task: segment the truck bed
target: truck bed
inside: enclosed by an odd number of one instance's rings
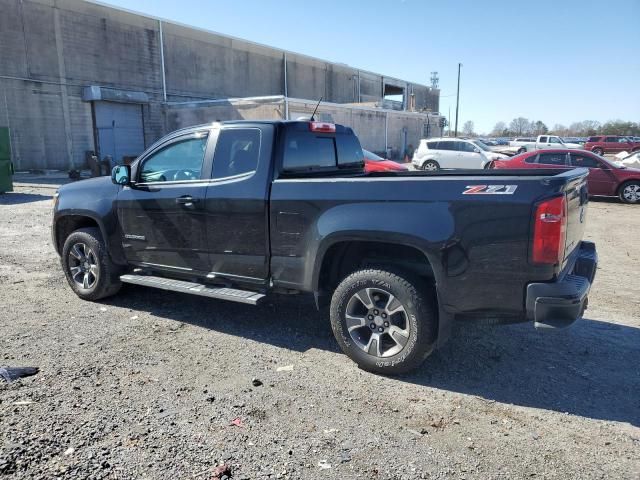
[[[272,184],[270,205],[271,225],[271,265],[275,285],[314,291],[314,264],[334,242],[370,239],[373,230],[378,241],[388,241],[414,247],[425,253],[438,279],[442,305],[452,312],[480,312],[498,304],[506,317],[522,314],[524,294],[528,281],[552,281],[564,269],[583,234],[583,206],[586,202],[585,181],[588,170],[531,169],[527,170],[458,170],[431,172],[397,172],[344,176],[299,176],[276,179]],[[532,209],[540,199],[566,193],[569,200],[568,240],[565,264],[556,266],[536,266],[529,261]],[[483,185],[504,187],[496,193],[468,192]],[[514,191],[505,193],[508,186]]]

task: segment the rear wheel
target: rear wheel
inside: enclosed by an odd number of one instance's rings
[[[119,278],[120,268],[112,262],[108,255],[103,239],[98,228],[92,227],[77,230],[70,234],[63,246],[61,261],[68,283],[76,294],[81,298],[87,300],[96,300],[113,295],[120,289],[121,285]]]
[[[428,288],[421,280],[403,272],[394,272],[378,269],[368,269],[355,272],[343,280],[333,294],[330,313],[332,329],[338,343],[343,351],[364,370],[384,374],[399,374],[410,370],[420,365],[434,349],[437,331],[437,318],[433,299],[428,294]]]
[[[603,149],[598,147],[599,148],[594,148],[592,151],[594,154],[602,156],[604,152]]]
[[[436,171],[440,169],[439,165],[436,161],[432,160],[426,160],[422,165],[422,170],[431,171]]]
[[[526,148],[522,147],[523,148],[519,148],[517,152],[519,154],[525,153],[527,151]]]
[[[624,184],[620,187],[619,193],[619,197],[622,202],[631,204],[635,204],[640,203],[640,182],[636,181],[631,181]]]

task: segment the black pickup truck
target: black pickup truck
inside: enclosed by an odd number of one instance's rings
[[[111,179],[103,177],[65,185],[56,193],[52,236],[70,287],[83,299],[96,300],[116,293],[123,282],[256,305],[269,294],[312,292],[319,308],[329,305],[332,329],[342,350],[364,369],[382,373],[399,373],[417,366],[450,335],[452,321],[507,323],[530,321],[540,328],[565,327],[582,316],[598,262],[594,244],[582,240],[588,197],[586,182],[587,170],[501,170],[364,173],[362,148],[351,128],[323,122],[239,121],[204,125],[176,131],[151,146],[130,166],[115,166]]]

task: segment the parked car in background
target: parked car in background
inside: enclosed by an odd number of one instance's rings
[[[510,141],[509,142],[509,146],[512,147],[521,147],[525,145],[536,141],[536,139],[532,137],[516,137],[516,138]]]
[[[571,143],[583,145],[585,143],[585,139],[578,137],[562,137],[563,142],[566,144]]]
[[[405,164],[401,164],[396,162],[392,160],[385,159],[367,150],[363,149],[364,158],[365,162],[365,171],[368,172],[399,171],[404,171],[408,170],[408,166]]]
[[[609,153],[615,154],[624,151],[632,152],[640,150],[640,142],[636,142],[631,138],[624,136],[593,136],[588,138],[588,139],[583,148],[592,152],[598,155]]]
[[[596,196],[618,196],[622,202],[635,204],[640,203],[640,169],[629,168],[606,159],[589,151],[572,149],[556,149],[523,153],[506,160],[493,161],[490,168],[503,169],[561,168],[562,169],[584,167],[589,169],[588,182],[589,194]]]
[[[574,149],[578,149],[582,148],[582,145],[577,143],[565,143],[559,136],[549,135],[540,135],[531,142],[520,141],[518,146],[517,153],[522,153],[526,151],[532,151],[544,149],[556,149],[561,148]]]
[[[434,138],[430,139],[422,139],[418,147],[415,151],[412,161],[413,165],[422,170],[437,170],[445,168],[482,169],[487,167],[492,160],[497,160],[503,158],[507,158],[507,156],[492,151],[489,147],[479,140],[455,138]]]

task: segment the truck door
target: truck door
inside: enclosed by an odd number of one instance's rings
[[[227,126],[219,131],[215,149],[211,179],[206,191],[207,238],[210,261],[210,276],[233,279],[242,282],[263,283],[269,275],[268,199],[270,182],[270,167],[274,126],[264,124],[254,127],[245,125]]]
[[[550,148],[549,140],[547,136],[539,136],[537,142],[537,148],[540,149],[546,149]]]
[[[134,264],[173,271],[208,271],[208,263],[204,207],[208,176],[203,175],[209,130],[197,132],[172,138],[141,158],[136,166],[134,175],[135,185],[125,187],[119,192],[116,203],[117,212],[123,235],[123,248],[128,261]]]

